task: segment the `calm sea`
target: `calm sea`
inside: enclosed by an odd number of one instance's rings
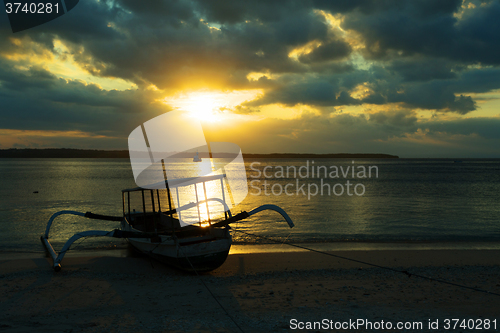
[[[417,244],[421,247],[432,246],[437,247],[449,245],[454,248],[500,248],[500,159],[467,159],[460,161],[444,159],[319,159],[315,160],[297,159],[247,159],[246,164],[249,187],[249,193],[245,200],[231,211],[236,213],[268,203],[275,204],[286,210],[296,225],[291,230],[278,214],[272,212],[255,215],[234,227],[241,230],[290,242],[315,245],[320,248],[340,248],[345,249],[389,247],[393,244]],[[135,186],[129,159],[0,159],[0,251],[4,253],[44,253],[40,238],[51,215],[59,210],[70,210],[120,216],[122,212],[121,190]],[[85,230],[111,230],[118,227],[120,223],[93,220],[72,216],[58,218],[51,230],[51,238],[57,250],[74,233]],[[88,251],[125,248],[127,243],[121,240],[92,238],[78,243],[72,249]],[[252,245],[266,242],[234,232],[233,239],[240,249],[248,249]],[[179,161],[179,169],[188,172],[196,164],[187,159]],[[268,251],[286,250],[282,247],[269,246]]]

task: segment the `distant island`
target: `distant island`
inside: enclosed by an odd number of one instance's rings
[[[9,149],[0,149],[0,158],[129,158],[128,150],[98,150],[82,149],[60,148],[54,148],[38,149],[26,148],[20,149],[13,148]]]
[[[271,158],[275,159],[284,158],[290,159],[291,158],[306,158],[310,159],[333,158],[345,158],[349,159],[356,158],[399,158],[399,156],[386,154],[381,154],[359,153],[348,153],[326,154],[321,154],[299,153],[272,153],[270,154],[243,154],[244,158]]]
[[[61,148],[53,148],[39,149],[25,148],[21,149],[12,148],[8,149],[0,149],[0,158],[129,158],[129,150],[99,150],[83,149]],[[289,159],[294,158],[300,159],[301,158],[315,159],[328,158],[346,158],[350,159],[357,158],[400,158],[396,155],[382,154],[356,153],[322,154],[300,153],[272,153],[270,154],[243,154],[244,158],[269,158],[278,159],[285,158]],[[176,157],[192,157],[193,153],[179,153]],[[208,158],[208,153],[200,153],[200,158]]]

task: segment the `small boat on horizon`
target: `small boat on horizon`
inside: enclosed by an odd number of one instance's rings
[[[199,156],[198,150],[193,158],[193,162],[202,162],[202,160]]]
[[[82,237],[105,237],[124,238],[138,251],[179,269],[191,272],[205,272],[215,269],[224,263],[228,255],[232,242],[229,224],[243,220],[255,214],[265,210],[273,210],[281,214],[291,228],[295,225],[285,211],[278,206],[266,204],[254,209],[249,212],[243,211],[235,215],[231,213],[224,195],[224,184],[225,174],[208,176],[178,179],[168,182],[168,187],[164,182],[163,188],[153,189],[140,187],[122,190],[122,198],[123,216],[110,216],[72,211],[61,211],[53,214],[49,220],[44,234],[40,239],[53,260],[53,269],[60,272],[62,259],[73,243]],[[110,221],[120,221],[120,228],[109,231],[95,230],[80,232],[74,235],[65,243],[60,252],[56,253],[49,241],[49,234],[51,226],[55,218],[65,214],[76,215],[88,218]],[[198,194],[195,201],[181,206],[179,200],[178,189],[187,186],[193,186],[195,194],[199,185],[204,191],[206,200],[198,200]],[[198,223],[182,226],[183,222],[182,215],[191,209],[198,212]],[[210,181],[212,188],[218,184],[221,188],[222,198],[215,197],[207,198],[206,190]],[[223,216],[217,219],[211,218],[210,204],[222,205]],[[173,207],[174,203],[172,189],[177,191],[177,207]],[[134,204],[139,205],[141,210],[134,209]],[[202,217],[201,209],[206,218]]]

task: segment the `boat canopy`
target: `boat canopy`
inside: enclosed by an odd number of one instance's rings
[[[214,217],[227,219],[231,217],[230,206],[234,206],[234,202],[232,196],[229,186],[225,190],[224,181],[226,174],[216,174],[207,176],[173,179],[169,182],[164,181],[144,187],[139,187],[122,190],[123,212],[123,217],[130,218],[131,214],[137,212],[142,212],[146,221],[151,214],[150,220],[154,216],[168,215],[173,220],[175,214],[178,221],[183,225],[199,224],[199,226],[210,226]],[[211,193],[206,185],[209,182],[220,183],[216,191]],[[230,199],[229,204],[225,199]],[[139,193],[139,197],[138,195],[132,193]]]

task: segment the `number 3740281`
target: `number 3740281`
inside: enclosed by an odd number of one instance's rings
[[[59,13],[59,4],[57,3],[54,4],[49,2],[43,3],[44,2],[34,3],[19,3],[14,2],[5,4],[6,8],[6,14],[23,14],[21,13],[30,14],[48,14]]]

